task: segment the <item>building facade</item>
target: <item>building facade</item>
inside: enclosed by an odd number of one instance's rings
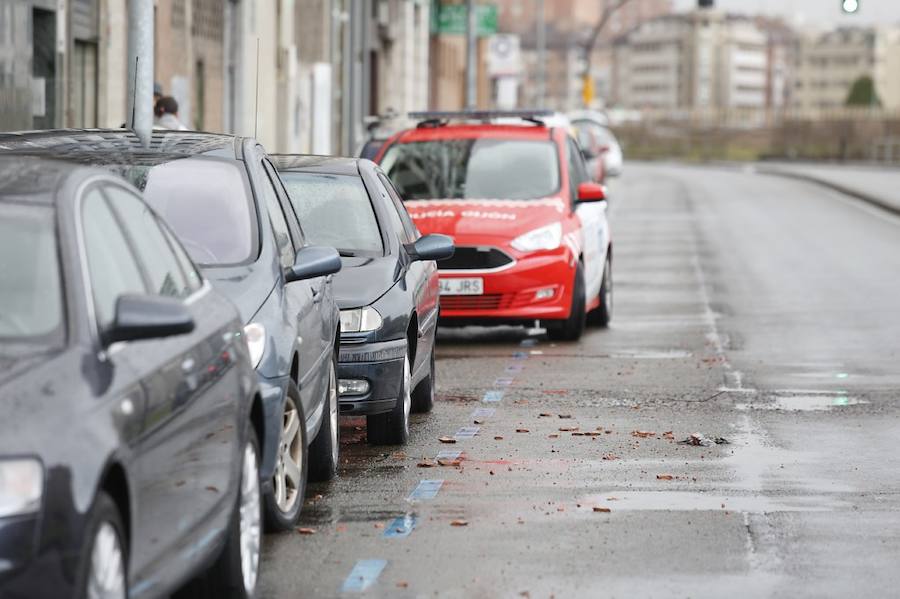
[[[798,44],[793,66],[794,74],[791,107],[798,110],[812,111],[836,109],[844,106],[854,82],[861,77],[872,77],[876,92],[884,108],[900,109],[900,27],[881,27],[876,28],[843,28],[823,33],[809,33],[802,36]]]

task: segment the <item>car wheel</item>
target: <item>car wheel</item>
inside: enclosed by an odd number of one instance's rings
[[[83,590],[81,596],[85,599],[125,599],[127,595],[127,553],[124,541],[124,529],[120,514],[113,500],[105,492],[99,491],[89,519],[87,540],[90,544],[86,548],[84,554],[86,558],[83,573]]]
[[[412,393],[412,404],[411,408],[412,412],[421,413],[425,413],[429,412],[433,409],[436,379],[435,358],[435,351],[433,347],[430,356],[430,369],[427,377],[422,380]]]
[[[549,338],[553,340],[576,341],[582,336],[586,324],[585,301],[585,287],[583,267],[579,261],[576,267],[570,311],[570,315],[567,319],[560,321],[552,321],[547,323],[547,331]]]
[[[185,591],[185,596],[213,599],[248,599],[254,596],[258,580],[261,553],[262,529],[261,491],[259,476],[259,450],[255,434],[251,431],[241,455],[241,471],[237,499],[226,535],[225,546],[214,564]]]
[[[394,407],[390,412],[383,414],[371,415],[367,417],[367,436],[369,443],[378,445],[391,444],[405,444],[409,437],[409,419],[412,401],[411,394],[411,371],[409,353],[404,358],[403,372],[400,392]]]
[[[600,305],[594,310],[588,314],[588,323],[593,326],[607,327],[611,321],[613,309],[613,289],[612,266],[611,260],[608,256],[604,266],[603,279],[599,295]]]
[[[299,518],[305,494],[308,473],[307,458],[306,423],[299,391],[294,381],[289,381],[283,411],[282,428],[277,451],[275,469],[272,482],[272,490],[265,495],[265,521],[267,529],[275,531],[289,530],[295,526]]]
[[[311,480],[321,482],[331,480],[337,472],[339,455],[339,411],[337,378],[336,374],[337,368],[334,358],[330,363],[324,406],[323,421],[319,431],[310,448],[309,475]]]

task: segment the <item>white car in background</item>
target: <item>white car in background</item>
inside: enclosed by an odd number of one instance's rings
[[[570,115],[571,122],[576,136],[581,147],[591,175],[596,182],[603,182],[606,177],[620,176],[623,169],[623,155],[621,146],[613,133],[607,126],[607,120],[604,114],[591,111],[582,111]]]

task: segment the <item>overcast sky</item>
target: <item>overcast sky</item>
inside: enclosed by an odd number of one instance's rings
[[[801,24],[814,25],[840,25],[845,24],[852,25],[882,23],[900,24],[900,0],[859,0],[861,8],[857,15],[844,15],[841,10],[841,0],[716,0],[716,6],[726,11],[747,14],[781,15],[792,21],[799,20]],[[697,5],[696,0],[673,0],[677,10],[687,10]]]

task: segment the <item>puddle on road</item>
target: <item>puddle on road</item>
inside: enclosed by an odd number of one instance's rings
[[[792,411],[829,411],[849,406],[862,405],[870,403],[866,401],[843,392],[813,392],[793,393],[787,392],[778,394],[772,397],[770,402],[757,402],[736,404],[736,408],[740,410],[769,410]]]

